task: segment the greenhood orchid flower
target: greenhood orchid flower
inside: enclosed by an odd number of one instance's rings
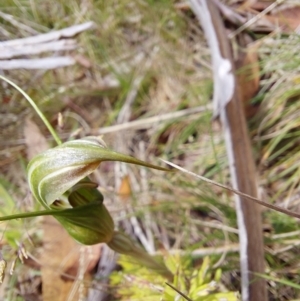
[[[104,161],[120,161],[167,171],[167,169],[150,164],[129,156],[118,153],[108,149],[98,137],[87,137],[82,139],[70,141],[48,150],[38,155],[29,162],[28,169],[28,179],[31,190],[34,196],[44,207],[49,208],[58,200],[71,188],[81,180],[90,174]]]
[[[73,238],[84,245],[90,245],[100,243],[106,243],[114,250],[120,253],[131,256],[144,265],[169,278],[173,276],[164,265],[157,262],[142,249],[134,244],[129,237],[122,233],[114,230],[114,223],[110,214],[103,203],[103,196],[97,188],[97,184],[93,183],[87,176],[91,174],[104,161],[118,161],[130,163],[161,170],[167,171],[168,169],[153,165],[129,156],[118,153],[108,149],[102,141],[102,140],[96,137],[86,137],[86,138],[70,141],[48,150],[36,156],[30,161],[27,169],[29,186],[35,199],[42,204],[45,209],[44,211],[35,212],[24,214],[19,214],[8,217],[2,217],[0,220],[7,220],[13,218],[22,218],[43,215],[53,215]]]

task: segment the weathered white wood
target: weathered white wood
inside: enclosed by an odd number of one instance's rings
[[[35,45],[19,45],[11,46],[7,47],[7,46],[3,47],[0,43],[0,60],[9,59],[16,57],[34,55],[39,54],[45,52],[49,52],[64,51],[71,50],[75,49],[77,45],[75,40],[73,39],[64,40],[54,41],[50,43],[43,43]]]
[[[28,57],[46,52],[58,52],[72,50],[76,49],[77,45],[75,39],[69,39],[84,31],[90,29],[94,26],[94,22],[87,22],[82,24],[77,25],[44,34],[35,35],[30,37],[0,42],[0,70],[27,69],[54,69],[69,66],[75,64],[76,60],[69,56],[55,56],[44,58],[12,59],[16,57]],[[4,14],[0,14],[0,17],[7,18],[11,16]]]
[[[214,94],[213,101],[215,111],[214,114],[219,116],[222,123],[231,178],[233,188],[242,192],[256,197],[257,193],[257,189],[254,160],[251,151],[251,144],[250,142],[240,94],[240,90],[236,83],[234,71],[236,67],[233,58],[232,51],[219,11],[212,0],[190,0],[193,9],[201,24],[208,42],[211,51],[214,79]],[[239,233],[240,247],[241,287],[243,301],[263,301],[267,300],[267,295],[266,284],[264,280],[254,280],[253,273],[264,273],[264,255],[262,225],[260,212],[260,208],[255,203],[244,202],[244,198],[239,195],[235,195]]]
[[[53,41],[65,38],[69,38],[73,37],[82,32],[92,28],[94,27],[94,23],[92,22],[87,22],[82,24],[76,25],[59,30],[47,33],[29,37],[25,38],[17,39],[1,42],[0,43],[0,47],[6,47],[32,45]]]
[[[224,132],[224,136],[231,177],[232,185],[234,189],[239,189],[236,177],[235,162],[232,143],[231,133],[226,116],[225,109],[226,106],[232,98],[234,90],[234,77],[231,71],[231,63],[223,58],[220,52],[220,46],[218,40],[209,9],[205,0],[190,0],[192,8],[200,21],[211,52],[213,69],[214,83],[213,105],[214,109],[214,117],[219,116],[222,122]],[[242,300],[247,301],[249,300],[249,287],[247,243],[247,230],[243,218],[243,213],[240,204],[240,196],[235,195],[236,203],[236,209],[238,220],[240,247],[241,283]],[[224,65],[223,69],[227,70],[230,76],[226,77],[226,72],[222,71],[222,64]]]
[[[1,60],[0,63],[0,70],[26,69],[55,69],[57,68],[69,66],[75,64],[76,61],[71,57],[65,56],[67,57],[55,57],[49,58],[31,59],[27,59],[5,60]]]
[[[212,23],[211,16],[205,1],[190,0],[191,5],[194,12],[197,16],[200,21],[201,19],[201,24],[204,30],[205,35],[211,51],[213,70],[214,84],[213,103],[214,113],[214,117],[218,117],[220,110],[224,110],[229,101],[231,100],[233,95],[235,82],[234,81],[234,77],[231,71],[232,69],[231,62],[227,59],[223,58],[220,52],[219,42],[218,41],[215,30]]]

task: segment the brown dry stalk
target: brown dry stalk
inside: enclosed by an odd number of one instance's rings
[[[241,92],[237,84],[237,76],[235,75],[236,65],[233,59],[233,52],[219,11],[213,1],[205,0],[191,0],[192,7],[204,30],[212,55],[214,82],[214,97],[213,101],[215,110],[214,115],[220,117],[223,126],[224,136],[229,164],[232,184],[236,191],[240,191],[247,195],[252,195],[256,200],[257,192],[255,166],[251,150],[251,146],[241,98]],[[239,229],[240,253],[242,300],[245,301],[267,300],[267,295],[266,282],[262,279],[254,279],[253,273],[264,274],[264,250],[262,224],[260,208],[255,202],[243,202],[244,195],[236,194],[236,210]]]
[[[189,174],[202,180],[206,182],[227,190],[236,194],[243,197],[243,200],[250,200],[258,204],[268,208],[279,212],[290,216],[295,218],[300,219],[300,214],[298,213],[267,202],[261,200],[257,198],[247,194],[228,186],[219,183],[207,178],[187,170],[183,168],[178,165],[166,160],[160,159],[161,160],[165,163],[185,173]]]

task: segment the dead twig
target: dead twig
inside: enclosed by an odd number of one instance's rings
[[[24,38],[0,42],[0,70],[25,69],[43,69],[45,70],[74,65],[77,60],[69,56],[62,56],[42,58],[32,58],[24,59],[26,58],[9,60],[16,57],[25,56],[30,56],[46,52],[58,52],[72,50],[77,47],[76,41],[73,39],[69,39],[86,30],[90,29],[94,26],[94,22],[87,22],[82,24],[76,25],[56,31]],[[4,17],[1,13],[0,17]]]
[[[192,115],[204,112],[212,109],[212,105],[208,105],[206,106],[201,106],[193,108],[190,108],[174,112],[164,114],[160,115],[133,121],[129,122],[125,122],[121,124],[117,124],[112,126],[102,128],[97,131],[97,134],[101,135],[116,132],[132,129],[130,130],[134,130],[147,129],[149,128],[156,124],[162,123],[162,122],[190,115]]]
[[[73,38],[68,40],[64,40],[54,41],[50,43],[43,43],[35,45],[30,45],[7,47],[1,47],[0,45],[0,58],[1,60],[14,58],[15,57],[31,55],[39,54],[45,52],[53,52],[71,50],[75,49],[77,47],[76,42]]]
[[[201,257],[209,255],[217,255],[222,254],[225,252],[238,252],[239,250],[239,244],[229,244],[231,245],[226,245],[219,247],[214,247],[202,248],[191,251],[188,251],[176,249],[172,249],[168,250],[168,254],[172,255],[179,254],[182,256],[187,255],[191,256],[193,258]],[[165,251],[158,251],[154,254],[157,255],[165,255]]]
[[[237,66],[233,58],[233,52],[219,10],[213,1],[207,0],[191,0],[192,7],[204,30],[212,55],[212,59],[214,79],[214,115],[219,116],[222,123],[227,154],[232,184],[235,190],[243,192],[244,194],[251,195],[257,200],[257,188],[255,168],[242,101],[242,95],[241,91],[236,83],[237,79],[235,72]],[[260,207],[253,202],[244,202],[242,194],[236,194],[235,198],[236,202],[236,208],[239,231],[240,249],[241,282],[242,300],[245,301],[267,300],[267,292],[265,279],[254,279],[253,273],[264,274],[264,254],[263,233]]]
[[[5,60],[1,60],[0,63],[0,69],[4,70],[23,69],[33,70],[36,69],[55,69],[60,67],[64,67],[74,65],[76,61],[71,57],[66,56],[64,57],[42,58],[38,59],[27,59]]]
[[[268,208],[285,214],[295,218],[300,219],[300,214],[298,213],[284,208],[268,203],[257,198],[247,194],[228,186],[219,183],[199,175],[185,169],[173,163],[166,160],[160,159],[160,160],[169,165],[185,173],[189,174],[202,180],[206,182],[214,185],[232,192],[237,195],[241,196],[246,199],[251,200],[258,204]]]
[[[274,9],[279,4],[283,2],[285,0],[278,0],[276,1],[270,5],[264,10],[263,11],[256,15],[241,26],[236,30],[234,32],[230,33],[228,37],[231,39],[233,38],[243,31],[248,28],[259,20],[264,16]]]
[[[59,30],[47,33],[29,37],[1,42],[0,43],[0,47],[7,47],[20,46],[33,45],[42,43],[51,42],[61,39],[66,38],[70,38],[75,36],[82,32],[93,28],[95,23],[91,22],[87,22],[82,24],[76,25]]]

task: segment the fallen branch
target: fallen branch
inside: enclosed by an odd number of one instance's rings
[[[1,60],[10,59],[16,57],[24,56],[33,55],[45,52],[73,50],[77,47],[76,42],[73,38],[68,40],[64,39],[65,40],[54,41],[50,43],[43,43],[35,45],[23,45],[11,47],[4,47],[0,46],[0,58]]]
[[[0,69],[4,70],[21,69],[55,69],[60,67],[64,67],[76,64],[76,59],[69,56],[64,56],[41,58],[27,58],[8,60],[13,58],[26,56],[26,57],[46,52],[59,52],[77,49],[77,45],[75,40],[71,38],[86,30],[90,29],[94,26],[94,22],[87,22],[82,24],[76,25],[56,31],[24,38],[0,42]],[[7,14],[1,15],[0,13],[0,17],[8,18],[12,21],[14,20]],[[20,26],[19,22],[17,26]]]
[[[134,129],[136,130],[143,129],[147,129],[151,127],[155,124],[158,124],[162,122],[190,115],[201,113],[211,109],[210,105],[206,106],[201,106],[193,108],[190,108],[174,112],[164,114],[147,118],[137,120],[133,121],[106,127],[102,128],[97,131],[97,134],[100,135],[109,133],[122,131],[130,129]]]
[[[214,93],[213,102],[215,111],[214,116],[219,117],[222,123],[227,154],[232,184],[236,191],[240,191],[245,194],[253,196],[257,203],[257,188],[255,168],[251,147],[243,106],[241,99],[241,92],[237,84],[237,77],[235,73],[236,67],[233,57],[233,52],[219,10],[213,1],[209,0],[190,0],[194,13],[198,18],[202,26],[212,54],[212,60],[214,80]],[[264,274],[264,250],[262,225],[260,208],[253,202],[243,202],[243,195],[237,193],[235,197],[236,203],[236,209],[239,231],[242,300],[245,301],[267,300],[267,293],[265,280],[261,279],[254,279],[253,273]]]
[[[82,32],[93,28],[95,23],[91,22],[87,22],[82,24],[76,25],[59,30],[52,32],[47,33],[29,37],[25,38],[18,39],[1,42],[0,43],[0,47],[7,47],[18,46],[33,45],[41,43],[51,42],[64,38],[70,38],[75,36]]]
[[[0,69],[5,70],[20,69],[24,68],[25,69],[55,69],[60,67],[64,67],[72,65],[74,65],[76,61],[71,57],[55,57],[51,58],[29,59],[4,60],[0,61]]]

